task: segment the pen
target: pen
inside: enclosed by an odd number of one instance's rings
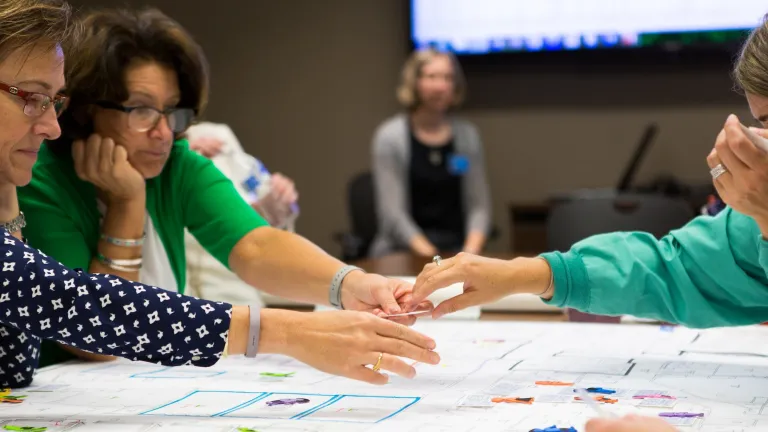
[[[615,415],[606,411],[602,409],[596,401],[583,389],[579,388],[575,388],[574,390],[581,398],[583,400],[597,413],[598,417],[607,418],[615,418]]]
[[[658,414],[661,417],[672,417],[685,418],[700,417],[704,417],[703,413],[678,412],[677,412],[663,412]]]

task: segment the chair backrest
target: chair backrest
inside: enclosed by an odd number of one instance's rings
[[[641,231],[648,232],[659,238],[684,225],[696,216],[686,201],[661,195],[619,194],[614,196],[605,196],[583,197],[560,201],[554,204],[547,223],[547,242],[549,250],[567,251],[574,243],[593,235],[619,231]]]
[[[361,246],[366,253],[377,233],[378,228],[375,196],[373,178],[371,172],[364,172],[353,177],[348,184],[348,207],[350,218],[352,234],[358,237],[363,243]]]

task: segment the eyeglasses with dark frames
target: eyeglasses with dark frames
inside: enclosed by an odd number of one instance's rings
[[[68,103],[68,98],[62,94],[58,94],[53,98],[43,93],[31,92],[23,90],[15,86],[0,82],[0,90],[19,98],[25,102],[23,112],[30,117],[37,117],[41,116],[53,105],[57,117],[64,111]]]
[[[127,107],[117,103],[105,101],[95,103],[100,107],[125,112],[128,116],[128,126],[132,129],[138,132],[145,132],[154,129],[158,124],[161,118],[165,116],[170,129],[175,133],[180,133],[186,130],[195,118],[195,110],[188,108],[168,108],[162,111],[150,106]]]

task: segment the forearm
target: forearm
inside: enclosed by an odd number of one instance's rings
[[[409,244],[411,251],[418,255],[428,257],[434,256],[438,252],[434,245],[433,246],[427,237],[422,234],[415,234],[410,238]]]
[[[260,227],[252,231],[237,243],[231,252],[229,260],[232,271],[247,283],[268,293],[289,299],[316,304],[329,304],[329,290],[332,278],[345,264],[326,253],[309,241],[295,234],[268,227]]]
[[[690,327],[704,327],[753,324],[765,321],[768,316],[768,297],[756,293],[764,292],[764,275],[752,274],[746,270],[754,264],[740,263],[741,259],[734,256],[727,226],[729,215],[725,214],[716,218],[700,218],[660,240],[647,233],[615,233],[592,237],[576,244],[569,252],[543,254],[553,270],[554,282],[552,305],[573,308],[587,312],[605,315],[627,314],[683,324]],[[739,226],[740,235],[750,235],[744,227]]]
[[[464,245],[463,250],[470,253],[479,254],[483,250],[486,240],[486,236],[484,232],[478,231],[471,231],[467,236]]]
[[[102,236],[99,240],[97,250],[101,257],[94,257],[88,269],[90,273],[112,274],[129,280],[138,281],[140,266],[134,265],[123,265],[127,263],[134,262],[142,257],[142,244],[130,245],[115,244],[116,240],[134,240],[143,239],[145,222],[146,206],[144,195],[128,202],[112,202],[108,207],[102,223],[101,232]],[[111,265],[104,260],[111,260],[115,262]]]

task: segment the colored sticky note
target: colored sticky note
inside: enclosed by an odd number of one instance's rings
[[[8,425],[6,425],[2,427],[4,430],[13,431],[39,432],[43,432],[47,431],[47,427],[20,426]]]
[[[263,372],[259,375],[267,377],[278,377],[283,378],[292,377],[295,373],[296,372],[284,373]]]

